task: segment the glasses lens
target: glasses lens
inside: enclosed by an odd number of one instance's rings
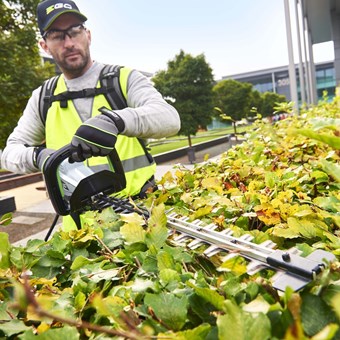
[[[44,39],[49,39],[50,41],[59,42],[64,40],[66,35],[67,35],[71,38],[75,38],[79,36],[85,28],[82,24],[77,24],[65,30],[51,30],[46,32],[43,36]]]
[[[50,39],[48,40],[56,41],[63,40],[64,36],[64,32],[60,31],[56,31],[52,30],[50,31],[45,33],[45,38]]]
[[[84,29],[84,26],[82,25],[76,25],[78,26],[74,26],[68,29],[67,32],[64,32],[72,38],[74,38],[78,36],[80,34],[81,34]]]

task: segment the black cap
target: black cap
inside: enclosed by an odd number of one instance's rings
[[[52,24],[59,16],[65,13],[72,13],[76,15],[84,22],[87,20],[87,17],[80,12],[77,6],[73,1],[69,0],[46,0],[39,3],[37,7],[37,13],[38,25],[42,36]]]

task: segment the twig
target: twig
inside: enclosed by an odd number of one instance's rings
[[[114,254],[107,246],[98,236],[99,235],[94,235],[95,239],[99,242],[110,255],[113,256]]]
[[[67,324],[75,327],[78,329],[86,329],[110,335],[119,336],[129,339],[134,339],[136,340],[141,339],[142,335],[137,333],[136,330],[133,332],[129,332],[111,329],[101,326],[89,323],[85,321],[78,321],[64,318],[60,316],[51,313],[41,308],[36,299],[29,285],[27,276],[25,276],[23,285],[24,287],[28,303],[34,308],[34,312],[38,315],[42,317],[46,317],[53,320],[57,321],[63,324]],[[143,338],[149,338],[148,336]]]

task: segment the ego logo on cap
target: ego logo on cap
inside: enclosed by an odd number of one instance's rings
[[[72,9],[72,6],[70,4],[62,3],[59,3],[55,4],[47,8],[46,9],[46,13],[47,15],[53,11],[54,10],[63,8],[68,9]]]

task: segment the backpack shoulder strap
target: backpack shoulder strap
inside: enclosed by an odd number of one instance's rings
[[[106,99],[113,110],[118,110],[127,107],[127,103],[120,84],[120,70],[123,66],[113,65],[105,65],[100,74],[100,79],[101,87],[107,89],[104,94]]]
[[[86,89],[79,91],[66,91],[57,95],[53,95],[60,75],[51,78],[45,81],[42,85],[39,101],[39,111],[40,117],[43,123],[46,124],[47,113],[53,101],[60,101],[62,107],[67,107],[67,100],[72,99],[88,97],[93,97],[100,94],[103,94],[107,100],[112,110],[119,110],[127,107],[126,99],[121,87],[120,78],[120,70],[123,66],[113,65],[105,65],[101,71],[99,78],[101,87],[93,89]],[[127,77],[128,73],[124,72],[124,76]],[[127,79],[123,82],[126,83]]]
[[[44,125],[45,125],[48,110],[52,103],[51,98],[52,94],[53,94],[57,84],[58,78],[59,80],[60,75],[51,78],[45,81],[42,85],[40,94],[39,99],[39,111],[40,117]]]
[[[128,75],[130,74],[130,70],[122,66],[114,65],[106,65],[102,70],[100,78],[101,86],[105,87],[109,90],[104,94],[112,110],[117,110],[122,109],[127,107],[126,95],[126,91],[123,92],[121,85],[126,86],[127,82]],[[154,161],[149,148],[145,140],[141,138],[137,138],[145,153],[151,165]],[[122,76],[125,79],[121,79]],[[120,72],[122,68],[122,72]]]

